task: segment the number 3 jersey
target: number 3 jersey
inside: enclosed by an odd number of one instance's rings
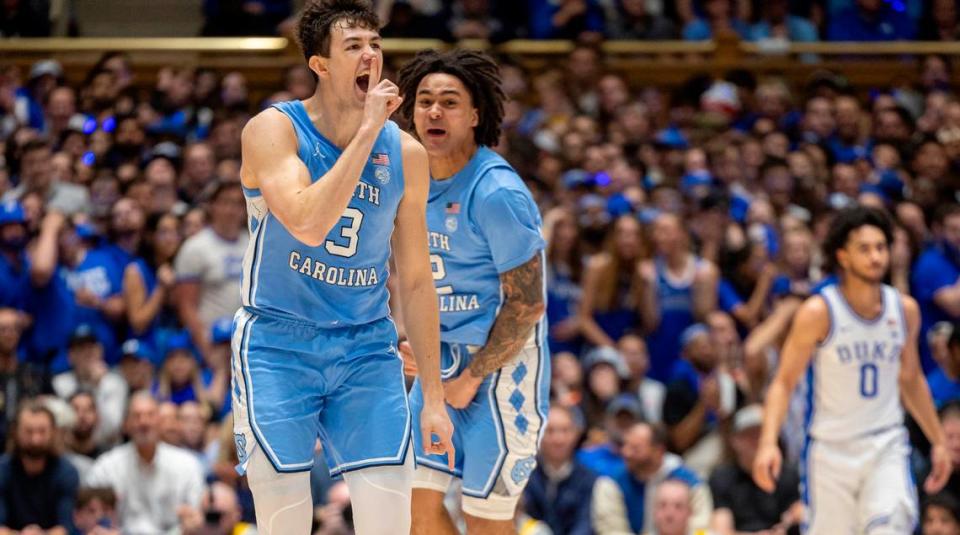
[[[433,273],[439,300],[442,342],[483,345],[492,326],[502,300],[499,275],[523,264],[544,248],[539,211],[529,191],[514,169],[500,156],[486,147],[480,147],[462,170],[448,179],[431,181],[427,213],[428,237]]]
[[[901,353],[907,338],[907,333],[900,296],[896,289],[886,285],[882,285],[883,312],[873,320],[860,317],[846,301],[838,284],[833,284],[822,290],[821,296],[827,304],[830,316],[830,330],[825,341],[819,347],[808,369],[808,389],[807,418],[809,435],[816,440],[841,441],[860,437],[901,425],[903,418],[898,381],[901,363]]]
[[[398,206],[404,191],[402,169],[400,129],[388,120],[376,141],[347,209],[319,247],[308,246],[296,239],[269,210],[259,191],[245,188],[251,238],[243,263],[242,304],[253,312],[277,316],[326,328],[365,324],[389,316],[388,293],[386,286],[391,239]],[[321,135],[310,120],[303,103],[297,100],[272,105],[290,119],[298,140],[298,156],[308,168],[312,181],[320,180],[342,154],[342,150]],[[314,207],[317,214],[330,208],[320,204]]]

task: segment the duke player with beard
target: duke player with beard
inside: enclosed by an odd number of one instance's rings
[[[767,394],[760,445],[753,468],[753,477],[760,488],[772,493],[783,461],[777,442],[790,396],[801,377],[808,382],[807,435],[801,458],[801,495],[806,507],[803,532],[820,535],[854,534],[897,535],[912,533],[918,517],[915,488],[910,469],[910,448],[902,414],[906,408],[931,443],[932,470],[923,487],[930,494],[942,489],[951,472],[951,461],[918,356],[917,341],[921,318],[916,300],[883,283],[889,266],[892,225],[885,213],[864,206],[846,209],[837,214],[824,245],[824,253],[840,278],[801,305],[782,349],[779,368]]]
[[[233,342],[233,402],[239,470],[246,470],[255,504],[259,533],[273,535],[308,534],[313,520],[309,472],[319,436],[331,475],[342,474],[349,488],[358,535],[391,535],[409,530],[413,457],[410,436],[416,434],[430,454],[450,454],[451,423],[444,406],[440,381],[438,314],[428,254],[425,210],[429,184],[427,155],[422,146],[388,119],[402,101],[395,83],[380,79],[383,61],[377,16],[368,3],[358,0],[320,0],[305,7],[296,29],[309,68],[318,80],[316,93],[308,99],[277,103],[251,120],[242,133],[243,165],[241,172],[252,238],[244,259],[243,307],[236,315]],[[423,320],[406,327],[421,369],[425,402],[417,408],[418,433],[412,433],[396,330],[389,314],[386,283],[390,251],[395,255],[405,315]]]
[[[448,466],[449,459],[424,450],[422,441],[416,441],[418,466],[415,473],[413,499],[413,533],[434,535],[457,534],[443,505],[443,497],[455,477],[462,480],[463,506],[468,534],[513,534],[516,504],[536,464],[536,454],[546,418],[550,372],[544,325],[544,245],[538,208],[517,172],[491,148],[499,139],[504,99],[497,65],[488,55],[462,49],[442,53],[430,50],[419,53],[398,74],[403,101],[400,113],[415,126],[416,134],[429,154],[431,181],[427,215],[433,276],[440,305],[441,353],[445,395],[454,425],[455,462],[452,471]],[[424,403],[422,374],[410,393],[414,409]],[[406,360],[413,365],[410,347],[401,345]]]

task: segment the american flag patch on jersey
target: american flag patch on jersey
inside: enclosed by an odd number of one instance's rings
[[[371,158],[371,162],[375,165],[389,165],[390,161],[387,153],[374,153]]]
[[[460,214],[460,203],[456,202],[448,202],[446,206],[446,214]]]

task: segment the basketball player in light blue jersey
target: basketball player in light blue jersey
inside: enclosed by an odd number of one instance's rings
[[[801,462],[801,496],[805,504],[804,533],[820,535],[900,535],[913,533],[918,514],[916,491],[910,469],[910,448],[903,420],[903,407],[911,414],[931,443],[932,471],[923,488],[933,494],[943,487],[951,472],[951,461],[918,356],[917,343],[920,318],[917,302],[883,283],[889,264],[892,227],[886,214],[863,206],[842,210],[835,219],[823,247],[840,280],[804,302],[797,313],[781,353],[779,368],[767,394],[761,439],[752,474],[758,486],[772,493],[782,462],[778,436],[793,389],[804,374],[808,382],[807,435]]]
[[[427,155],[422,146],[387,119],[402,101],[397,86],[381,78],[382,58],[379,22],[368,4],[359,0],[323,0],[307,5],[298,22],[298,34],[308,65],[319,80],[315,94],[304,101],[280,102],[252,119],[242,133],[243,162],[241,176],[247,201],[251,239],[243,262],[242,308],[236,315],[233,342],[233,409],[240,472],[246,471],[254,498],[259,533],[270,535],[308,535],[313,520],[309,473],[318,436],[331,474],[342,474],[349,487],[358,535],[391,535],[409,530],[413,456],[410,437],[415,434],[431,454],[451,453],[451,423],[445,409],[439,370],[439,318],[428,254],[425,209],[429,186]],[[388,308],[387,269],[391,248],[399,271],[398,289],[406,315],[424,320],[406,328],[418,358],[425,402],[417,410],[418,433],[413,433],[396,333]]]
[[[497,66],[490,57],[476,51],[456,50],[448,52],[423,51],[403,67],[399,75],[402,97],[401,114],[412,122],[429,155],[431,183],[427,212],[431,261],[440,306],[441,354],[445,393],[454,425],[455,466],[451,471],[447,459],[424,449],[422,441],[415,442],[418,464],[414,480],[413,534],[446,535],[456,533],[443,505],[443,498],[454,477],[462,479],[463,509],[469,534],[514,534],[513,516],[519,498],[537,462],[535,457],[546,419],[550,374],[544,327],[544,245],[538,208],[520,177],[507,162],[489,148],[498,142],[504,101]],[[424,403],[422,373],[410,393],[413,408]],[[405,316],[408,329],[415,319]]]

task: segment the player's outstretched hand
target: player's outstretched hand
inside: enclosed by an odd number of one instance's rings
[[[761,445],[756,456],[753,467],[753,478],[758,487],[768,493],[773,493],[776,487],[776,481],[779,477],[782,464],[782,455],[779,449],[776,445]]]
[[[381,128],[392,113],[398,109],[403,99],[399,94],[399,90],[398,86],[389,80],[383,79],[376,85],[368,90],[365,98],[364,109],[363,124],[368,127],[377,129]]]
[[[399,350],[403,363],[403,371],[406,376],[414,377],[418,375],[418,370],[414,353],[413,352],[412,347],[408,341],[405,340],[399,343]]]
[[[431,404],[425,404],[421,410],[420,420],[421,424],[422,442],[426,454],[447,455],[448,465],[452,472],[455,467],[455,450],[452,442],[453,426],[448,414],[444,403],[435,403]]]
[[[931,472],[926,479],[924,485],[924,489],[927,494],[935,494],[943,488],[949,479],[953,469],[952,461],[949,453],[945,446],[941,445],[931,447],[931,459],[932,467]]]

